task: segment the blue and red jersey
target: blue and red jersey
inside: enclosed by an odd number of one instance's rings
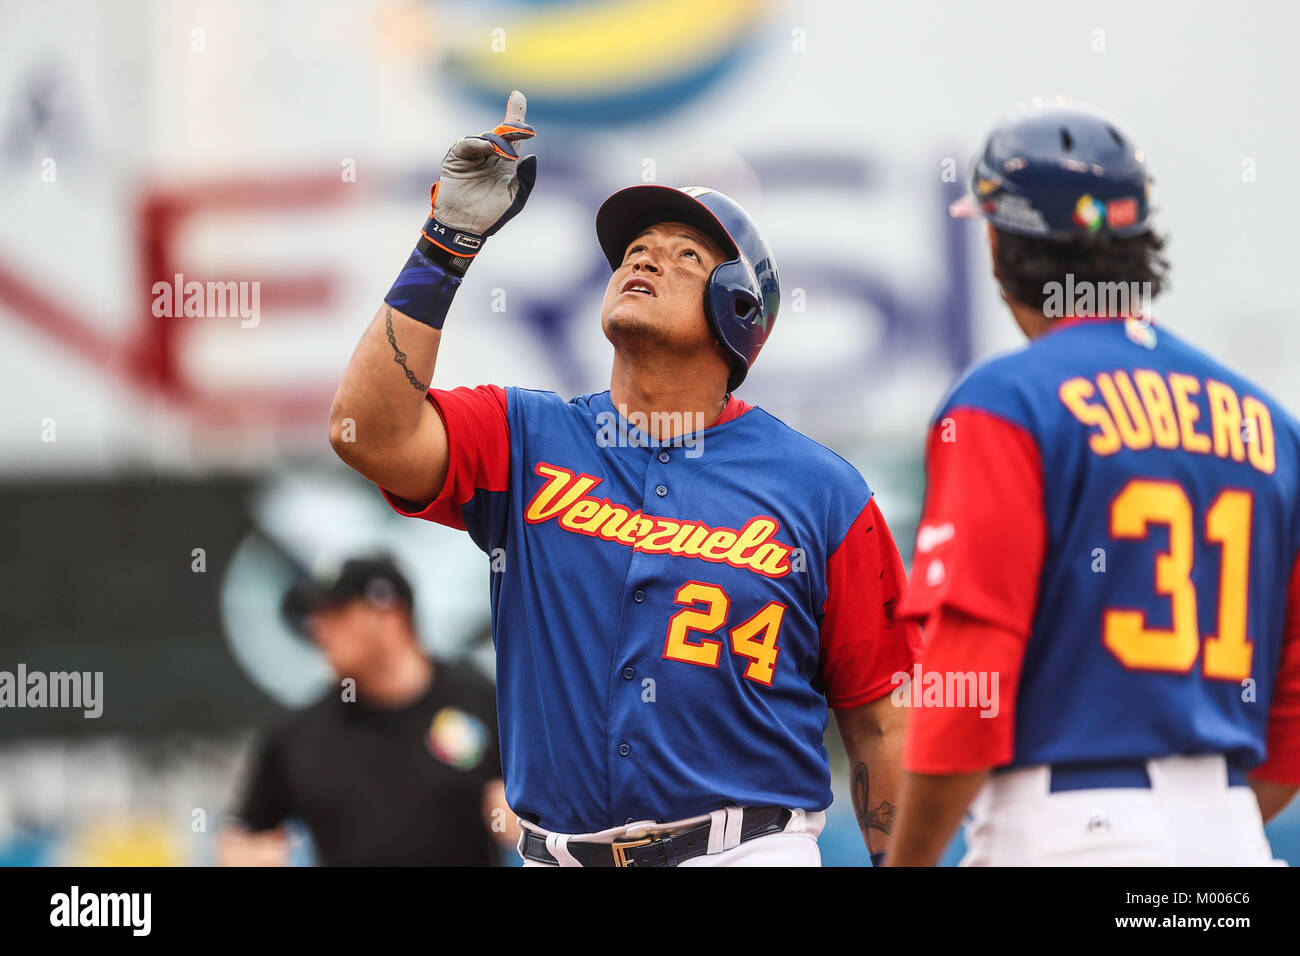
[[[552,392],[482,386],[429,392],[449,434],[450,464],[445,486],[424,508],[388,496],[397,511],[466,530],[488,555],[503,765],[509,804],[519,815],[558,832],[587,833],[641,819],[675,820],[734,805],[824,809],[832,801],[824,737],[828,708],[859,707],[888,693],[912,661],[917,625],[892,619],[905,577],[895,544],[865,482],[850,464],[767,414],[733,398],[720,418],[691,441],[655,441],[619,414],[606,391],[566,401]]]
[[[1165,330],[1137,320],[1065,320],[1022,350],[991,360],[968,373],[944,400],[932,424],[927,447],[928,485],[904,615],[953,622],[951,642],[926,639],[921,670],[1000,671],[1001,707],[994,718],[924,707],[913,711],[906,764],[916,772],[955,773],[987,767],[1156,758],[1167,755],[1224,753],[1237,767],[1300,785],[1300,425],[1258,387]]]

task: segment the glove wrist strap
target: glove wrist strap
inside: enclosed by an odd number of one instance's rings
[[[454,275],[463,276],[475,256],[482,247],[485,236],[447,225],[430,216],[421,231],[421,238],[415,247],[431,260],[441,265]]]

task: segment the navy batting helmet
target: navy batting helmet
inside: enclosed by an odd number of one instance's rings
[[[779,309],[780,293],[776,261],[754,222],[739,204],[724,194],[704,187],[677,188],[657,185],[625,187],[607,198],[596,215],[597,238],[612,268],[621,266],[629,242],[645,228],[660,222],[675,221],[698,227],[724,250],[725,260],[714,268],[705,285],[704,310],[711,327],[730,354],[732,370],[727,387],[730,392],[740,385],[772,330]]]
[[[1106,117],[1087,108],[1059,103],[1022,110],[992,131],[972,173],[972,193],[951,207],[952,215],[964,217],[982,214],[999,229],[1015,234],[1061,240],[1104,233],[1120,237],[1140,234],[1149,230],[1149,180],[1142,151]]]

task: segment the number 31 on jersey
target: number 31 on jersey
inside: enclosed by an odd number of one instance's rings
[[[1144,539],[1152,523],[1168,527],[1170,548],[1156,557],[1156,591],[1171,601],[1171,628],[1148,629],[1144,611],[1125,609],[1108,609],[1103,618],[1103,643],[1123,664],[1129,668],[1188,673],[1202,650],[1197,617],[1197,595],[1191,579],[1194,551],[1195,523],[1192,504],[1181,486],[1172,482],[1134,478],[1113,500],[1110,512],[1111,536],[1123,539]],[[1205,540],[1221,546],[1217,633],[1206,637],[1203,673],[1206,678],[1241,682],[1250,676],[1254,648],[1247,635],[1248,580],[1253,496],[1247,491],[1231,488],[1221,492],[1205,514]]]

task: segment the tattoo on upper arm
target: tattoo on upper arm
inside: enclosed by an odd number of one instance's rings
[[[428,384],[420,382],[418,378],[406,365],[406,353],[400,350],[396,342],[392,321],[392,307],[386,305],[386,329],[387,337],[395,353],[394,361],[400,365],[412,387],[422,392],[427,391]]]
[[[887,801],[883,801],[874,808],[870,808],[869,799],[869,774],[865,762],[858,762],[853,771],[851,783],[852,801],[856,817],[867,844],[869,852],[873,852],[870,830],[875,829],[887,835],[892,831],[896,807]]]

